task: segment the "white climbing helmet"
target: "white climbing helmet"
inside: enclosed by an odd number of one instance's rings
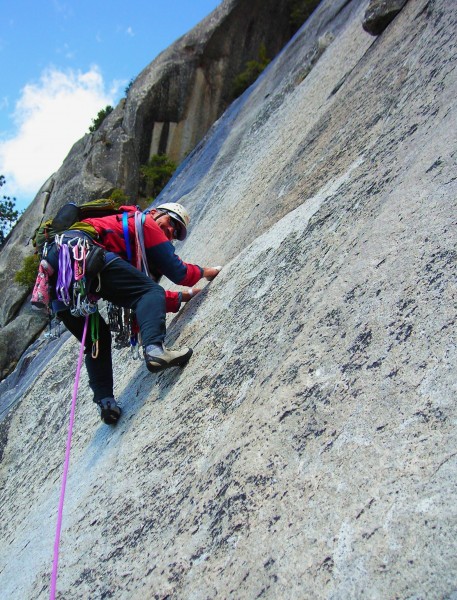
[[[181,204],[175,203],[165,203],[161,205],[156,207],[157,210],[164,212],[168,214],[176,221],[181,225],[178,232],[178,237],[177,239],[181,241],[184,240],[187,234],[187,228],[189,224],[190,220],[190,216],[186,210]]]

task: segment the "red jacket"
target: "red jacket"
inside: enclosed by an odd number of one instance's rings
[[[151,273],[157,281],[162,274],[178,285],[191,286],[195,285],[203,276],[203,269],[197,265],[186,263],[177,256],[173,245],[167,238],[150,214],[146,214],[143,225],[143,236],[147,262]],[[116,214],[111,216],[85,219],[97,232],[97,242],[107,250],[115,253],[127,261],[127,254],[123,224],[123,214]],[[135,226],[134,216],[137,209],[131,206],[122,206],[120,209],[128,213],[128,227],[130,246],[132,256],[131,263],[137,265]],[[166,312],[178,312],[180,305],[180,293],[167,291],[166,296]]]

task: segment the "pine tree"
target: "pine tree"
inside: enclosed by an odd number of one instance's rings
[[[20,215],[19,211],[15,209],[16,202],[16,198],[12,198],[4,195],[0,200],[0,247],[2,247],[8,235],[16,223]],[[0,174],[0,188],[6,183],[5,177]]]

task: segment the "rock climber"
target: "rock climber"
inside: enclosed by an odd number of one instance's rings
[[[90,239],[90,243],[106,250],[101,271],[91,284],[90,290],[100,297],[118,306],[131,309],[134,313],[139,327],[146,365],[149,371],[156,372],[172,367],[184,365],[192,355],[192,348],[169,349],[164,344],[166,329],[166,311],[177,312],[182,301],[188,301],[200,289],[192,288],[202,277],[212,281],[218,274],[221,267],[202,267],[182,261],[176,254],[172,240],[185,240],[190,218],[185,208],[179,203],[166,203],[140,214],[133,206],[122,206],[123,214],[86,219],[74,225],[64,233],[60,242],[71,246],[79,238]],[[121,416],[121,410],[114,397],[111,346],[111,332],[105,320],[100,315],[98,333],[98,355],[93,358],[91,336],[86,336],[85,351],[85,363],[89,378],[89,383],[94,395],[93,400],[99,406],[102,421],[107,424],[115,424]],[[85,320],[80,316],[74,316],[68,306],[63,306],[64,310],[58,313],[58,317],[76,338],[82,342]],[[58,244],[53,243],[47,253],[46,259],[55,271],[50,284],[56,283],[60,267]],[[190,287],[189,291],[177,292],[166,291],[157,283],[162,274],[176,284]],[[132,265],[140,265],[141,248],[150,276]]]

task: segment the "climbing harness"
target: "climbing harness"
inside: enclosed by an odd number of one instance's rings
[[[68,473],[70,456],[71,443],[73,428],[77,393],[79,384],[82,361],[83,357],[88,326],[88,317],[86,317],[83,332],[77,366],[74,385],[71,407],[64,464],[61,489],[59,502],[54,549],[53,565],[51,577],[50,594],[50,600],[55,600],[59,552],[60,535],[62,524],[63,509],[66,485]]]
[[[93,340],[92,356],[98,356],[98,294],[101,290],[100,272],[105,263],[105,249],[82,236],[80,232],[74,231],[74,238],[68,231],[63,234],[56,234],[54,238],[55,246],[58,252],[58,269],[56,287],[55,286],[57,300],[63,303],[62,309],[69,309],[74,317],[96,316],[91,321],[91,333],[96,336]],[[132,358],[139,359],[141,342],[139,328],[134,313],[131,309],[117,307],[108,302],[107,307],[110,331],[115,334],[116,347],[130,347]],[[151,276],[147,261],[144,241],[143,226],[146,216],[138,210],[131,214],[125,211],[122,215],[122,222],[127,258],[130,263],[148,276]],[[43,259],[39,271],[31,303],[40,308],[46,307],[52,319],[54,315],[49,298],[49,277],[52,273],[52,267]],[[128,226],[130,218],[134,219],[134,238],[130,236]],[[93,290],[94,286],[89,284],[98,279],[98,284],[94,295],[89,289]],[[43,249],[43,257],[47,255],[49,247],[46,242]],[[46,337],[54,337],[50,330]],[[60,308],[52,306],[57,312]]]

